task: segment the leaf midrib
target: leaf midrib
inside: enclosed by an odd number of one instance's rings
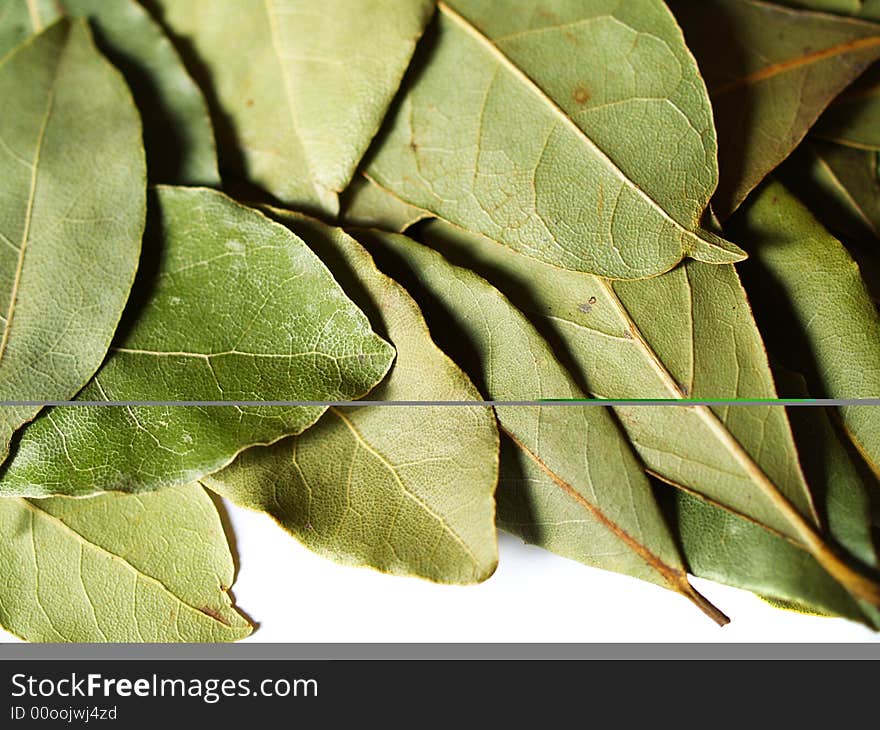
[[[476,573],[479,574],[481,567],[481,563],[464,540],[448,522],[445,518],[438,514],[427,505],[424,500],[410,490],[398,473],[396,467],[392,464],[368,442],[341,410],[331,406],[328,410],[340,419],[354,437],[357,444],[380,462],[392,476],[402,492],[411,499],[427,514],[440,525],[441,529],[445,532],[456,542],[472,563]]]
[[[524,83],[557,117],[587,145],[626,186],[645,199],[656,212],[676,229],[690,237],[699,237],[695,230],[690,230],[670,216],[662,206],[650,195],[624,173],[617,165],[574,121],[539,85],[518,66],[489,38],[466,19],[441,0],[438,4],[438,9],[488,50],[503,66]],[[693,221],[694,228],[698,228],[698,221]]]
[[[37,4],[37,0],[27,0],[27,3],[29,18],[35,32],[38,33],[43,30],[43,25]]]
[[[299,121],[294,110],[293,87],[289,72],[283,58],[279,28],[273,0],[264,0],[264,6],[269,26],[272,49],[278,63],[284,89],[284,97],[294,134],[306,165],[309,183],[321,201],[323,197],[321,194],[323,186],[317,180],[308,151],[304,148],[302,135],[299,126]],[[336,192],[323,189],[331,193]]]
[[[585,509],[618,539],[637,554],[670,585],[674,587],[678,586],[684,575],[683,569],[670,566],[662,559],[605,514],[601,508],[578,492],[574,487],[547,464],[502,423],[500,427],[519,449],[545,473],[557,487],[580,506]]]
[[[717,87],[709,93],[713,100],[744,87],[766,81],[781,74],[815,64],[828,58],[873,47],[880,46],[880,35],[871,37],[852,40],[814,52],[771,64],[744,76],[729,81]]]
[[[811,150],[815,158],[824,171],[831,179],[838,190],[845,198],[855,210],[858,214],[862,221],[875,236],[880,237],[880,231],[865,211],[860,203],[856,200],[824,157],[816,148],[811,146]]]
[[[171,597],[182,606],[227,628],[235,630],[235,626],[207,613],[196,606],[191,604],[175,593],[159,579],[142,571],[121,556],[111,551],[99,544],[89,539],[62,520],[39,507],[32,500],[24,498],[12,498],[26,508],[32,516],[46,521],[51,525],[72,536],[82,547],[86,547],[108,557],[112,560],[122,565],[139,579],[144,580],[154,585],[160,590]]]
[[[755,483],[790,523],[794,512],[797,516],[798,525],[803,518],[789,500],[785,497],[709,406],[701,405],[681,406],[692,409],[710,430],[742,466],[751,481]],[[650,366],[658,376],[669,393],[676,399],[681,399],[686,397],[676,381],[645,337],[626,307],[613,289],[611,283],[604,279],[596,277],[596,281],[606,292],[612,303],[623,317],[627,327],[639,347],[646,357]],[[812,519],[817,520],[815,508],[809,495],[805,494]],[[544,316],[544,312],[532,312],[539,316]],[[797,524],[791,525],[797,529]]]
[[[52,82],[48,92],[45,111],[38,131],[37,142],[33,161],[31,165],[31,176],[25,215],[25,219],[9,303],[5,318],[5,326],[0,343],[0,363],[2,361],[7,349],[15,311],[21,280],[26,252],[30,237],[38,175],[39,164],[45,137],[54,102],[55,88],[60,71],[61,58],[55,66]]]

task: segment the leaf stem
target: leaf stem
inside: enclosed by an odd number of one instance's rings
[[[721,627],[729,623],[729,618],[702,595],[689,583],[686,572],[680,568],[670,565],[627,532],[604,513],[600,507],[587,499],[568,482],[559,475],[504,425],[499,414],[499,427],[524,454],[533,461],[551,480],[557,486],[580,506],[584,508],[604,527],[626,546],[634,552],[651,568],[659,574],[670,589],[689,599],[702,611]]]
[[[730,623],[730,618],[714,605],[704,596],[688,581],[684,574],[678,587],[678,591],[690,600],[706,615],[714,621],[718,626],[722,627]]]

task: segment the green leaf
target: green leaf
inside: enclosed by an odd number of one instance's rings
[[[687,255],[714,263],[740,261],[742,251],[699,226],[717,182],[716,146],[709,102],[697,69],[669,12],[660,0],[646,0],[638,4],[596,0],[580,2],[457,0],[444,4],[405,88],[405,94],[368,160],[367,173],[403,200],[467,229],[479,232],[538,260],[614,278],[641,278],[667,271]]]
[[[0,163],[4,172],[0,181],[0,401],[67,400],[91,378],[104,357],[130,292],[138,262],[145,215],[145,165],[138,114],[122,78],[95,49],[85,22],[60,21],[0,60],[0,97],[15,107],[0,117]],[[37,405],[0,409],[0,457],[6,457],[12,432],[38,414]]]
[[[346,226],[371,227],[401,233],[419,221],[432,216],[427,211],[410,205],[398,198],[363,175],[357,175],[340,199],[341,209],[340,219]]]
[[[434,222],[423,227],[422,236],[434,247],[498,285],[539,329],[583,391],[595,397],[621,399],[774,399],[776,394],[762,342],[734,267],[690,262],[664,275],[643,281],[614,282],[537,263],[489,240]],[[850,571],[816,534],[816,515],[783,409],[771,406],[740,407],[723,403],[704,405],[650,407],[621,405],[614,409],[647,470],[676,485],[701,494],[807,546],[824,567],[856,591],[873,595],[875,588]]]
[[[802,353],[804,367],[810,368],[808,375],[816,379],[819,392],[828,397],[848,399],[880,397],[880,317],[860,276],[859,268],[842,245],[823,228],[803,205],[777,181],[764,186],[735,223],[753,253],[756,290],[760,285],[760,295],[765,302],[772,286],[775,304],[764,320],[768,334],[779,332],[779,343],[792,342],[785,352]],[[846,429],[876,474],[880,474],[880,409],[867,407],[843,407],[842,416]],[[770,331],[774,317],[779,323]]]
[[[780,170],[780,178],[813,212],[830,230],[853,239],[874,242],[880,238],[880,152],[861,150],[815,140],[807,140]]]
[[[348,299],[319,260],[302,241],[284,227],[212,190],[193,188],[158,187],[153,194],[143,264],[129,313],[103,367],[77,397],[83,401],[182,401],[345,400],[363,396],[381,380],[390,365],[393,349],[371,331],[366,317]],[[87,495],[109,490],[137,492],[192,482],[227,465],[244,447],[272,442],[311,426],[325,410],[325,406],[169,406],[62,406],[49,410],[26,428],[1,473],[0,496]]]
[[[858,148],[880,149],[880,66],[875,65],[834,101],[816,124],[813,134],[828,140]],[[880,23],[880,0],[789,0],[786,4],[813,10],[852,16]]]
[[[89,18],[94,30],[98,47],[124,75],[143,119],[149,178],[152,182],[220,186],[213,132],[206,104],[201,92],[187,73],[180,58],[160,27],[135,0],[34,0],[0,0],[0,55],[2,55],[5,38],[14,28],[16,36],[25,37],[64,15]]]
[[[640,578],[684,595],[720,624],[728,620],[689,585],[676,547],[655,502],[642,468],[608,409],[592,407],[511,405],[495,407],[503,435],[501,476],[498,496],[499,524],[534,544],[584,563]],[[550,347],[526,319],[498,290],[469,270],[453,266],[434,251],[400,235],[374,233],[361,239],[409,288],[423,308],[435,333],[445,332],[461,362],[480,383],[483,394],[491,400],[530,400],[546,398],[576,398],[584,395],[556,359]]]
[[[234,578],[233,560],[216,508],[204,490],[192,484],[147,495],[106,495],[86,500],[57,499],[31,500],[14,498],[0,499],[0,529],[5,537],[0,545],[3,575],[0,585],[0,626],[20,637],[34,642],[206,642],[231,641],[247,636],[253,628],[233,607],[228,591]]]
[[[817,137],[859,149],[880,150],[880,67],[876,63],[848,89],[841,94],[821,117],[814,128],[814,133]]]
[[[659,486],[659,494],[676,529],[689,570],[698,576],[755,592],[775,602],[795,605],[798,609],[822,614],[839,615],[880,628],[878,611],[855,601],[802,548],[781,536],[769,532],[747,519],[680,490]],[[870,529],[870,503],[861,475],[835,431],[824,408],[793,408],[791,414],[800,453],[830,535],[866,565],[877,566],[877,558]],[[802,377],[777,370],[799,398],[807,394]]]
[[[188,51],[190,67],[210,96],[221,145],[221,163],[231,172],[259,185],[285,204],[334,215],[338,209],[337,194],[346,187],[385,114],[433,8],[432,0],[326,0],[312,7],[295,0],[271,0],[243,3],[239,0],[149,0],[164,23]]]
[[[269,513],[287,530],[313,551],[347,564],[366,565],[391,573],[418,576],[445,583],[473,583],[490,577],[497,563],[494,493],[498,477],[498,436],[493,413],[488,407],[377,406],[332,409],[307,432],[269,447],[248,449],[228,468],[203,480],[204,484],[241,505]],[[403,288],[377,270],[370,256],[355,240],[341,231],[291,213],[275,211],[271,214],[308,242],[381,332],[395,345],[397,356],[390,376],[370,394],[371,401],[476,401],[482,397],[461,370],[434,345],[418,307]]]
[[[673,0],[671,6],[700,65],[712,100],[718,137],[721,178],[712,208],[724,221],[768,173],[790,155],[829,103],[880,56],[880,25],[825,14],[800,11],[751,0]]]

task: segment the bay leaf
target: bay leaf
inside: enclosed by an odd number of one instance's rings
[[[722,401],[741,399],[773,399],[777,397],[763,345],[734,267],[689,262],[667,274],[642,281],[614,282],[541,264],[494,242],[435,221],[421,226],[421,237],[455,262],[473,269],[503,290],[540,330],[583,392],[598,398],[723,400],[714,405],[616,406],[615,410],[642,462],[650,472],[682,488],[698,493],[806,546],[830,573],[857,593],[874,598],[875,588],[817,535],[817,517],[784,411],[770,405],[738,407]]]
[[[853,600],[800,546],[760,527],[744,517],[685,492],[658,485],[658,494],[677,533],[689,570],[699,576],[755,592],[773,602],[805,611],[828,615],[840,615],[880,629],[880,614],[876,609]],[[871,506],[862,475],[832,425],[827,408],[791,408],[790,416],[806,472],[812,485],[826,529],[832,538],[866,565],[877,567],[877,556],[871,532]],[[774,373],[796,397],[808,396],[803,376],[776,367]]]
[[[393,195],[385,189],[377,185],[364,175],[357,175],[340,199],[341,209],[340,220],[346,226],[373,228],[401,233],[419,221],[432,216],[429,212],[411,205]]]
[[[96,50],[85,22],[60,21],[3,57],[0,63],[0,97],[13,106],[11,112],[0,116],[0,163],[4,172],[0,184],[0,401],[66,400],[74,395],[97,370],[106,353],[128,297],[137,268],[145,215],[145,166],[139,117],[122,77]],[[13,432],[40,412],[39,406],[0,407],[0,460],[6,456]]]
[[[689,584],[676,546],[658,509],[641,466],[608,409],[591,407],[511,405],[495,407],[503,437],[498,500],[498,524],[532,543],[587,564],[633,576],[680,593],[722,625],[727,619]],[[473,272],[451,264],[429,248],[398,234],[359,232],[358,237],[419,301],[433,331],[456,339],[465,370],[480,383],[482,393],[491,400],[527,400],[584,396],[541,336],[505,296]]]
[[[393,349],[372,331],[366,318],[345,295],[326,268],[299,238],[286,228],[212,190],[158,186],[152,194],[144,260],[128,314],[103,366],[77,397],[80,401],[335,401],[362,397],[382,379],[392,360]],[[140,492],[194,481],[229,464],[244,447],[270,443],[313,425],[326,406],[117,406],[83,405],[51,408],[22,431],[11,456],[0,472],[0,496],[82,496],[107,491]]]
[[[807,140],[780,170],[779,178],[834,233],[853,239],[873,243],[880,238],[880,152],[855,149],[818,140]]]
[[[94,30],[97,46],[124,75],[142,117],[150,182],[220,186],[213,132],[204,97],[186,71],[178,54],[159,26],[136,0],[27,0],[0,0],[0,55],[12,36],[22,39],[38,31],[63,15],[88,18]]]
[[[875,64],[848,89],[835,99],[814,127],[814,135],[837,143],[861,148],[880,149],[880,66]],[[823,12],[842,14],[880,23],[880,0],[789,0],[785,4]]]
[[[147,3],[177,39],[197,79],[207,91],[221,145],[221,166],[258,185],[286,204],[334,216],[338,211],[337,194],[347,186],[359,162],[380,125],[433,8],[432,0],[328,0],[317,5],[297,0],[151,0]]]
[[[809,377],[815,378],[818,392],[827,397],[851,399],[880,397],[880,318],[856,264],[841,243],[828,233],[806,208],[779,183],[773,180],[763,188],[734,223],[748,242],[754,258],[750,280],[765,302],[772,294],[777,305],[761,321],[768,335],[779,332],[779,344],[791,342],[785,354],[800,352]],[[843,407],[841,413],[845,427],[860,451],[876,473],[880,475],[880,409],[867,407]]]
[[[796,10],[754,0],[708,0],[698,3],[685,0],[669,2],[699,63],[712,100],[719,147],[720,181],[712,206],[721,220],[725,220],[757,185],[794,150],[830,102],[880,56],[880,25],[849,18]]]
[[[0,545],[4,575],[0,585],[0,626],[20,637],[35,642],[207,642],[232,641],[247,636],[252,629],[248,621],[234,609],[228,591],[234,578],[233,559],[213,501],[201,487],[189,485],[143,495],[105,495],[85,500],[59,498],[42,500],[11,498],[0,499],[0,525],[4,538]]]
[[[875,64],[833,102],[818,121],[814,129],[814,136],[858,149],[880,150],[880,65]]]
[[[227,468],[202,480],[205,485],[240,505],[269,513],[282,527],[315,552],[347,564],[366,565],[389,573],[418,576],[445,583],[473,583],[489,578],[497,564],[494,493],[498,478],[498,433],[491,407],[416,406],[394,407],[378,405],[369,407],[333,407],[308,431],[268,447],[249,448]],[[479,401],[482,397],[467,377],[433,342],[418,306],[402,287],[379,271],[363,247],[343,231],[296,214],[274,210],[270,213],[309,243],[372,322],[374,328],[394,344],[397,354],[390,376],[371,393],[371,401]]]
[[[614,278],[644,278],[671,269],[684,255],[715,263],[741,260],[741,250],[700,226],[717,182],[716,145],[709,100],[695,64],[671,15],[660,0],[621,3],[608,0],[505,2],[482,0],[456,0],[439,4],[440,11],[404,86],[402,98],[369,156],[366,173],[403,200],[458,225],[490,237],[540,261]]]

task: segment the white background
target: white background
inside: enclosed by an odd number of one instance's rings
[[[878,637],[865,628],[844,620],[806,616],[773,608],[746,592],[695,579],[694,585],[732,618],[732,624],[720,629],[686,600],[671,592],[629,578],[583,566],[501,534],[499,570],[488,581],[476,586],[441,586],[416,579],[387,576],[368,569],[341,566],[312,554],[279,528],[269,517],[227,505],[236,538],[240,569],[233,591],[239,606],[259,627],[248,641],[279,642],[774,642],[878,641]]]

